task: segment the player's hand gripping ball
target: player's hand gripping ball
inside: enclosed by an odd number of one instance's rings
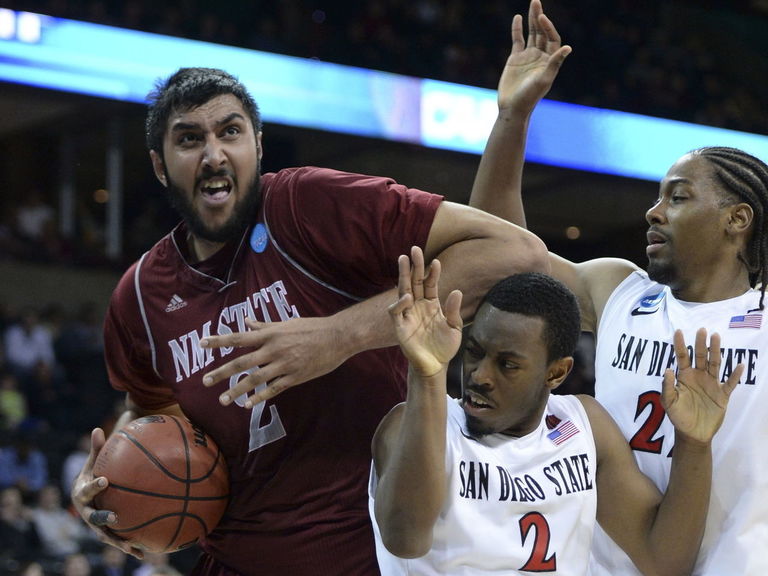
[[[219,448],[209,436],[185,419],[169,415],[151,415],[134,420],[113,434],[102,448],[94,465],[94,477],[105,476],[109,481],[109,486],[95,497],[96,508],[116,512],[118,523],[109,527],[114,534],[142,550],[158,553],[173,552],[192,545],[216,526],[224,513],[228,502],[229,488],[227,469]]]

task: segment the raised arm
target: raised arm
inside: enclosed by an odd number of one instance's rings
[[[521,187],[526,143],[530,117],[536,106],[549,91],[564,61],[571,51],[570,46],[561,46],[561,39],[554,25],[543,12],[540,0],[532,0],[529,7],[527,40],[523,37],[523,16],[515,15],[512,25],[512,49],[500,78],[498,88],[498,102],[499,112],[480,162],[469,204],[520,226],[526,226]],[[637,268],[632,262],[616,259],[600,259],[578,264],[550,253],[550,274],[565,284],[576,294],[580,305],[583,331],[596,332],[604,305],[616,286]]]
[[[498,86],[498,115],[486,146],[475,180],[469,204],[521,226],[526,225],[521,196],[521,183],[529,119],[536,105],[548,93],[563,62],[571,51],[570,46],[562,46],[560,37],[554,25],[543,13],[540,0],[531,0],[528,18],[528,40],[524,39],[522,15],[515,15],[512,24],[512,49],[501,75]]]
[[[413,247],[410,261],[405,255],[399,258],[399,299],[389,309],[396,336],[403,352],[409,361],[408,389],[406,402],[397,406],[380,424],[372,444],[374,463],[379,479],[375,494],[375,514],[385,546],[394,555],[408,558],[422,556],[431,548],[432,530],[446,496],[447,488],[445,457],[446,411],[446,378],[448,362],[458,350],[461,340],[460,292],[452,292],[446,300],[445,317],[441,311],[437,287],[441,269],[439,261],[433,261],[425,278],[423,257],[420,249]]]
[[[681,331],[676,331],[674,342],[679,377],[670,370],[664,376],[662,402],[675,428],[675,439],[669,483],[666,491],[662,496],[650,479],[641,473],[621,432],[606,411],[591,398],[582,398],[593,428],[598,452],[597,486],[598,494],[598,519],[605,530],[625,551],[644,574],[688,574],[693,568],[703,535],[710,496],[712,467],[711,440],[723,421],[728,400],[744,369],[740,364],[724,384],[719,383],[720,355],[720,337],[713,333],[708,351],[705,330],[700,329],[696,336],[693,367]]]

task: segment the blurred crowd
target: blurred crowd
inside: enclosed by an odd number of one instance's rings
[[[99,425],[109,432],[122,408],[122,396],[109,388],[103,357],[101,314],[92,304],[84,304],[79,310],[69,311],[52,304],[39,309],[3,310],[0,314],[0,575],[73,576],[103,575],[118,576],[148,576],[152,574],[176,574],[174,565],[190,561],[189,557],[163,555],[149,556],[143,564],[117,550],[104,547],[71,507],[69,495],[73,483],[88,456],[91,429]]]
[[[181,0],[171,5],[144,0],[128,0],[119,3],[102,0],[13,0],[10,7],[98,23],[417,76],[493,88],[510,45],[509,24],[514,13],[526,13],[529,0],[371,0],[364,2],[333,0],[259,0],[214,3],[197,0]],[[676,2],[619,0],[613,2],[548,0],[543,4],[565,40],[575,48],[551,96],[566,101],[753,132],[768,133],[768,120],[760,109],[768,88],[761,80],[768,66],[764,56],[768,39],[762,31],[768,22],[768,1],[729,2],[725,0],[680,0]]]

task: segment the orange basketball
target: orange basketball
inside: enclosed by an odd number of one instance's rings
[[[169,415],[151,415],[134,420],[113,434],[99,453],[93,471],[95,477],[104,476],[109,480],[109,486],[95,497],[95,508],[116,512],[118,523],[109,527],[113,533],[136,547],[149,552],[173,552],[189,546],[208,533],[217,525],[227,506],[229,487],[227,469],[219,448],[209,436],[185,419]]]

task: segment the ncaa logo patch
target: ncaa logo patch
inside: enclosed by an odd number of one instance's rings
[[[250,239],[250,245],[254,252],[261,253],[265,250],[268,244],[268,236],[266,228],[262,223],[257,223],[252,232]]]
[[[659,310],[664,300],[665,296],[665,292],[659,292],[659,293],[646,296],[639,301],[638,306],[631,311],[632,316],[652,314]]]

